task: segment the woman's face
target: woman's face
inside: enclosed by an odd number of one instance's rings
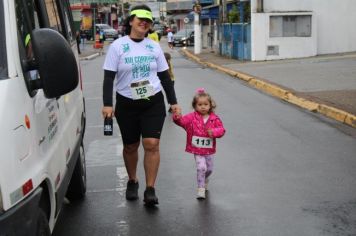
[[[151,27],[152,23],[151,21],[145,18],[139,18],[135,16],[131,22],[130,21],[131,29],[131,36],[142,38],[144,37]]]

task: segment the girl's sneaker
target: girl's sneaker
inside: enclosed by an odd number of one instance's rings
[[[198,188],[197,197],[197,199],[205,199],[205,188]]]
[[[208,186],[209,180],[207,177],[205,180],[205,190],[207,191],[208,190]]]

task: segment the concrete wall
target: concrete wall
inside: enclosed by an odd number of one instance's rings
[[[263,0],[264,13],[256,13],[258,0],[251,0],[251,8],[252,14],[251,18],[252,30],[252,60],[259,60],[280,59],[294,57],[312,56],[315,49],[317,54],[339,53],[356,51],[356,28],[354,24],[356,21],[356,0],[312,0]],[[300,39],[292,38],[269,38],[269,16],[282,13],[289,14],[294,11],[293,14],[312,11],[312,39],[309,40],[304,38]],[[282,47],[280,47],[280,58],[270,58],[266,56],[266,46],[272,43],[279,43]],[[316,44],[314,49],[313,43]]]
[[[317,31],[316,22],[312,13],[310,12],[290,12],[286,13],[264,13],[252,14],[251,23],[251,60],[255,61],[266,60],[286,59],[290,58],[307,57],[313,56],[317,55]],[[270,16],[279,16],[281,15],[311,15],[312,19],[312,28],[311,37],[270,37]],[[278,47],[278,55],[267,55],[267,47],[272,46]]]

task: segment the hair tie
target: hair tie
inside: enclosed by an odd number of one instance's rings
[[[205,89],[203,88],[198,88],[196,91],[197,94],[200,94],[205,93]]]

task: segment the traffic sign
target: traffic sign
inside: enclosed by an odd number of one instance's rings
[[[190,21],[188,17],[185,17],[183,21],[185,22],[183,23],[187,23],[186,24],[190,22],[188,21]]]

